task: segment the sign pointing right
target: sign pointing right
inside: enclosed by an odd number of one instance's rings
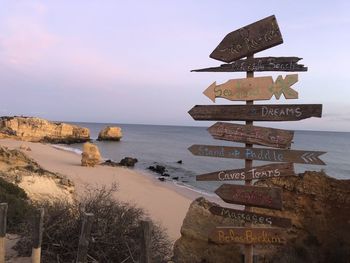
[[[217,157],[222,158],[243,159],[264,161],[279,162],[288,162],[308,164],[319,165],[326,165],[322,160],[318,158],[318,157],[326,152],[314,151],[290,150],[273,149],[263,148],[256,148],[234,147],[224,146],[202,145],[193,145],[187,149],[193,154],[198,156]]]

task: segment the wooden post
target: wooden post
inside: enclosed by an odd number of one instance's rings
[[[32,240],[33,243],[32,248],[32,263],[40,263],[41,259],[41,248],[43,229],[44,210],[45,209],[41,208],[34,214],[33,221]]]
[[[6,230],[7,218],[7,214],[8,204],[6,203],[0,203],[0,263],[5,263],[5,244]]]
[[[86,213],[84,212],[81,232],[79,240],[78,250],[77,254],[76,263],[83,263],[87,262],[87,257],[88,247],[90,239],[91,229],[94,217],[94,214],[90,213]]]
[[[253,245],[251,244],[247,244],[249,245],[245,245],[245,263],[253,263]],[[253,160],[250,160],[246,159],[245,162],[245,169],[251,169],[253,166]],[[246,75],[248,79],[249,78],[253,78],[254,76],[254,72],[252,71],[247,71]],[[250,185],[252,184],[252,180],[245,180],[245,185]],[[253,121],[246,121],[246,125],[248,126],[252,126],[253,125]],[[246,105],[253,105],[254,103],[253,99],[252,101],[246,101]],[[245,206],[245,211],[249,212],[251,211],[251,207],[247,206]],[[246,143],[245,146],[246,147],[253,147],[253,144]],[[250,55],[252,56],[248,56],[247,59],[253,59],[254,55]],[[250,223],[246,223],[246,226],[251,226],[251,224]]]
[[[152,229],[151,222],[149,221],[141,221],[141,248],[140,259],[140,263],[150,263],[151,261],[150,257],[151,255],[151,250],[150,252],[151,244],[151,233]]]

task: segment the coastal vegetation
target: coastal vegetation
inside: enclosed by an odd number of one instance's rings
[[[132,205],[120,202],[112,196],[117,190],[116,184],[110,187],[94,188],[87,189],[85,195],[80,201],[70,202],[63,201],[47,202],[35,205],[35,207],[44,207],[45,211],[43,239],[42,246],[42,262],[73,262],[76,258],[81,228],[82,216],[84,211],[95,214],[91,232],[91,240],[88,251],[88,262],[134,262],[139,258],[141,239],[140,222],[147,216],[143,210]],[[152,221],[151,248],[152,262],[165,262],[170,258],[171,252],[171,243],[165,231],[156,223]],[[8,222],[21,221],[22,225],[20,233],[22,237],[15,247],[20,256],[30,256],[31,250],[31,218],[30,214],[20,214],[20,207],[17,207],[14,215],[9,215]],[[18,198],[24,194],[20,191],[18,191]]]

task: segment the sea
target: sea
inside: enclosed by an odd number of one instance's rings
[[[151,166],[161,165],[166,167],[167,172],[170,176],[166,178],[167,183],[171,183],[179,187],[189,188],[195,191],[206,193],[210,195],[213,194],[214,190],[222,184],[222,182],[214,182],[196,181],[196,175],[222,170],[244,168],[244,160],[195,156],[190,153],[188,149],[191,145],[196,144],[234,146],[243,146],[243,144],[213,139],[205,127],[172,126],[154,125],[124,124],[98,123],[71,123],[84,127],[89,128],[93,143],[97,145],[103,158],[118,162],[125,157],[130,157],[137,158],[138,161],[133,169],[141,171],[143,175],[154,177],[156,181],[160,176],[147,168]],[[295,131],[292,147],[295,150],[306,150],[325,151],[326,153],[320,157],[327,165],[314,165],[294,164],[297,173],[301,173],[305,171],[319,171],[324,170],[329,176],[340,179],[350,179],[350,132],[307,131]],[[107,126],[118,126],[122,128],[123,136],[119,142],[103,141],[96,141],[99,131]],[[60,148],[80,154],[82,149],[82,144],[73,144],[69,145],[59,145]],[[254,166],[267,164],[267,162],[258,161],[254,161]],[[177,162],[181,160],[181,164]]]

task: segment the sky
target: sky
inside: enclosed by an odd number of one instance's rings
[[[62,0],[58,1],[0,0],[0,115],[19,115],[34,116],[55,120],[67,121],[205,126],[211,123],[194,121],[187,112],[196,104],[214,105],[202,92],[213,82],[222,83],[230,79],[246,77],[244,73],[192,73],[191,69],[218,66],[223,63],[208,57],[227,33],[273,14],[276,16],[285,43],[256,54],[256,56],[296,56],[304,58],[300,63],[309,67],[308,71],[299,73],[299,82],[293,86],[299,93],[299,100],[273,100],[264,103],[290,104],[295,103],[323,103],[323,117],[309,119],[297,122],[266,123],[262,126],[311,130],[350,131],[350,74],[347,70],[350,62],[349,48],[350,38],[350,1],[258,1],[198,1],[179,0],[173,1],[78,1]],[[255,76],[277,76],[286,72],[261,72]],[[218,98],[216,104],[241,104]]]

